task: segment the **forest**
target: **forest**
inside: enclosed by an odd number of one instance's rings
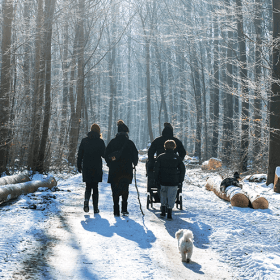
[[[267,173],[267,184],[273,183],[275,168],[280,165],[280,70],[279,59],[280,25],[280,1],[256,0],[136,0],[1,0],[1,28],[0,131],[0,174],[10,174],[24,170],[43,173],[51,171],[76,170],[77,148],[82,138],[86,136],[92,123],[99,123],[105,144],[109,142],[117,132],[116,122],[121,118],[130,129],[129,136],[138,149],[145,149],[162,131],[164,122],[170,122],[174,128],[174,133],[183,143],[189,155],[197,157],[200,163],[212,157],[221,159],[227,168],[247,172]]]

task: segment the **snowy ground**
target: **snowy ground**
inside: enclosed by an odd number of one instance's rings
[[[212,192],[207,191],[204,187],[209,174],[199,168],[188,169],[183,190],[183,211],[173,209],[173,222],[159,217],[159,204],[155,204],[153,209],[146,209],[146,180],[144,163],[139,163],[137,170],[137,182],[145,217],[142,216],[137,198],[137,194],[134,184],[130,186],[129,206],[130,216],[114,218],[110,186],[106,183],[107,179],[106,167],[103,182],[99,187],[100,193],[100,213],[93,215],[92,206],[88,214],[83,212],[84,183],[82,183],[81,175],[62,174],[56,177],[58,181],[57,192],[43,190],[20,198],[0,206],[0,278],[7,279],[206,279],[279,279],[280,271],[280,194],[273,193],[272,186],[266,187],[265,183],[246,183],[266,197],[270,204],[269,209],[265,210],[232,207],[229,202],[221,200]],[[191,229],[194,234],[194,252],[191,263],[187,264],[181,262],[174,235],[177,230],[183,228]]]

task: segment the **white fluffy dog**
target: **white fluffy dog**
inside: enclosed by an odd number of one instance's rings
[[[191,230],[183,229],[179,229],[175,234],[175,236],[178,240],[178,247],[181,254],[182,260],[184,262],[185,262],[189,263],[193,252],[193,234]]]

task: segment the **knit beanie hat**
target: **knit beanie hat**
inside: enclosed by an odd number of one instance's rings
[[[128,127],[124,124],[123,120],[119,120],[117,123],[118,128],[118,132],[129,132],[129,131]]]
[[[171,124],[167,122],[164,123],[164,128],[168,128],[172,129],[173,132],[173,128]]]
[[[98,126],[95,122],[93,125],[92,123],[91,130],[91,131],[95,132],[99,134],[100,134],[100,129],[99,124]]]

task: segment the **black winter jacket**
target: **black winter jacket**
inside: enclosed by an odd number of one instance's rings
[[[88,133],[88,137],[82,139],[79,147],[77,161],[77,165],[78,169],[82,168],[83,182],[91,183],[92,182],[102,182],[102,177],[103,173],[102,168],[102,157],[104,157],[105,151],[105,144],[98,133],[92,131]]]
[[[173,152],[178,153],[182,160],[183,160],[186,154],[186,151],[181,141],[175,137],[173,135],[173,131],[171,128],[167,127],[165,127],[162,132],[162,136],[161,136],[157,138],[152,142],[150,147],[148,151],[148,157],[149,161],[153,166],[154,160],[154,153],[157,156],[165,152],[164,145],[165,141],[170,140],[174,140],[176,144],[176,148]]]
[[[105,159],[109,167],[109,171],[108,182],[109,183],[117,185],[121,179],[125,179],[129,184],[132,182],[133,174],[133,164],[135,167],[138,163],[138,152],[133,141],[129,140],[127,133],[121,132],[117,134],[115,138],[110,141],[106,149],[105,155]],[[110,154],[115,151],[121,150],[121,149],[125,143],[125,147],[119,159],[115,161],[111,161],[109,158]]]
[[[166,150],[166,152],[158,156],[155,163],[155,176],[156,180],[161,184],[159,185],[168,186],[178,186],[178,184],[184,181],[185,171],[185,166],[181,159],[178,155],[177,156],[173,150]]]

